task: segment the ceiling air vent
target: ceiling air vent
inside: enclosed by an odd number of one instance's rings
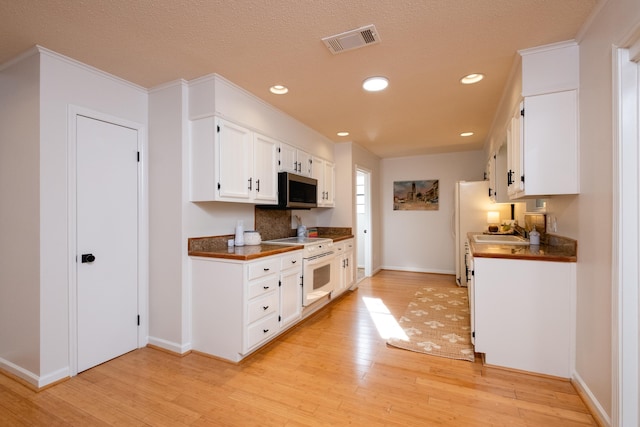
[[[380,38],[376,30],[374,25],[368,25],[363,27],[328,37],[322,38],[323,43],[327,46],[332,53],[335,54],[369,45],[380,43]]]

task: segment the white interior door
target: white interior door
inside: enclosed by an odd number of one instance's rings
[[[138,143],[137,130],[86,117],[78,116],[76,128],[77,154],[77,279],[77,357],[78,373],[137,348],[138,308]]]

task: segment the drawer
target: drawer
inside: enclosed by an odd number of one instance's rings
[[[247,332],[247,350],[248,350],[260,343],[275,335],[278,330],[278,317],[274,314],[248,327]]]
[[[261,280],[250,283],[248,290],[248,299],[252,299],[261,295],[277,290],[279,283],[279,278],[276,276]]]
[[[285,254],[281,259],[281,269],[284,270],[291,268],[297,268],[295,267],[301,268],[302,260],[302,251],[297,251],[291,254]]]
[[[247,323],[251,323],[262,318],[278,311],[278,292],[273,292],[258,299],[257,300],[249,302],[248,307],[248,312]]]
[[[272,259],[260,262],[252,263],[248,266],[248,279],[253,280],[259,278],[264,277],[270,274],[278,273],[280,264],[280,259],[276,257]]]

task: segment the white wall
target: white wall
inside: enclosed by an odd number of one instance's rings
[[[40,220],[39,121],[40,57],[33,54],[21,61],[0,70],[0,192],[0,367],[12,371],[12,366],[20,367],[36,376],[40,374],[39,354],[40,326],[39,300],[40,286],[40,255],[39,250]]]
[[[3,102],[11,111],[2,111],[2,172],[11,174],[0,187],[0,195],[14,207],[1,211],[8,216],[2,223],[2,241],[3,261],[12,265],[2,267],[3,277],[1,292],[9,294],[2,299],[2,316],[9,316],[0,327],[2,357],[14,364],[20,376],[37,386],[42,386],[69,375],[69,228],[68,191],[69,158],[68,143],[68,109],[71,104],[147,126],[147,94],[145,90],[41,48],[36,48],[2,72]],[[2,328],[12,326],[16,332],[6,333]],[[20,333],[21,337],[16,339],[15,333]],[[3,156],[6,148],[8,157]]]
[[[184,271],[183,258],[186,251],[186,239],[183,233],[183,190],[186,186],[183,177],[183,147],[186,143],[185,127],[187,87],[186,82],[178,81],[150,91],[149,98],[149,222],[150,235],[149,249],[149,343],[173,350],[179,353],[183,352],[183,345],[187,340],[183,331],[186,325],[183,319],[183,306],[186,302],[183,293],[186,282],[183,278]]]
[[[612,321],[611,317],[612,265],[610,255],[612,251],[612,198],[613,178],[612,163],[613,131],[615,126],[612,122],[612,44],[620,43],[640,20],[640,3],[636,0],[609,0],[580,41],[580,196],[551,199],[547,208],[558,216],[558,231],[562,230],[578,240],[577,289],[577,351],[576,372],[607,413],[611,415],[611,333]]]
[[[453,232],[454,198],[454,183],[461,180],[474,181],[483,180],[484,164],[484,155],[482,151],[417,156],[411,157],[381,159],[381,180],[379,190],[381,197],[379,204],[382,215],[382,268],[401,270],[455,274],[454,256],[455,248]],[[393,211],[393,181],[426,180],[439,179],[439,211]]]

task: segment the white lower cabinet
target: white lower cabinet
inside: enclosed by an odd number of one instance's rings
[[[336,256],[334,262],[334,271],[336,271],[335,284],[333,295],[334,297],[341,294],[352,286],[354,282],[354,239],[348,239],[348,240],[334,244],[334,249],[336,252]]]
[[[294,323],[301,318],[302,310],[302,255],[300,250],[288,255],[281,256],[280,291],[280,325],[283,329]]]
[[[472,263],[473,269],[472,303],[474,324],[472,328],[475,334],[475,351],[485,354],[485,364],[566,378],[572,377],[575,354],[575,288],[576,284],[575,263],[473,257]]]
[[[236,362],[264,344],[300,319],[302,301],[300,279],[302,272],[302,255],[300,250],[280,255],[276,255],[253,261],[241,261],[213,258],[195,257],[191,258],[192,291],[192,346],[193,350]]]

